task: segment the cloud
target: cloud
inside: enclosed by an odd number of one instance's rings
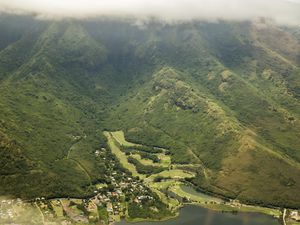
[[[216,20],[220,19],[229,20],[251,20],[259,17],[263,17],[271,19],[281,24],[295,25],[300,26],[300,0],[0,0],[0,12],[20,14],[28,14],[32,13],[36,15],[40,18],[54,19],[69,18],[87,18],[103,16],[124,17],[135,17],[145,19],[153,17],[169,21],[175,21],[199,19],[200,20]]]

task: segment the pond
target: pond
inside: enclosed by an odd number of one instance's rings
[[[191,205],[183,207],[180,211],[180,215],[176,218],[171,220],[159,222],[142,222],[134,223],[134,225],[280,225],[280,223],[277,219],[267,215],[255,213],[239,213],[235,214],[229,213],[224,213],[211,210]],[[125,221],[122,221],[116,224],[119,225],[133,225]]]

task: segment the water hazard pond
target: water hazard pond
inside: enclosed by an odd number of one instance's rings
[[[263,214],[253,213],[241,213],[235,214],[227,213],[223,213],[195,206],[189,205],[181,209],[179,217],[171,220],[159,222],[142,222],[134,223],[134,225],[280,225],[280,222],[275,218]],[[119,225],[133,225],[133,223],[129,223],[125,221],[122,221],[116,224]]]

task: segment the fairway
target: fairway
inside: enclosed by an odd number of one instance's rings
[[[163,153],[159,153],[157,154],[156,154],[160,160],[161,160],[160,165],[164,167],[169,167],[171,164],[171,158],[170,156]]]
[[[178,182],[171,179],[170,179],[168,180],[167,180],[159,182],[151,182],[149,183],[151,187],[158,189],[167,189],[169,186],[174,185]]]
[[[124,132],[122,131],[117,131],[113,132],[110,132],[110,133],[117,142],[121,145],[130,147],[131,146],[141,146],[137,144],[136,144],[126,141],[124,134]]]
[[[160,177],[167,178],[178,179],[191,178],[195,176],[196,175],[190,172],[185,171],[183,170],[175,169],[173,170],[169,170],[163,171],[160,173],[151,175],[151,176],[148,178],[153,180],[154,178],[159,176]]]
[[[127,158],[124,152],[122,152],[116,144],[113,136],[112,133],[117,133],[115,132],[110,133],[108,132],[104,132],[104,134],[107,138],[108,140],[108,144],[112,152],[119,160],[122,166],[127,169],[131,172],[133,176],[139,176],[140,178],[144,177],[144,176],[138,173],[134,165],[128,162]]]
[[[194,173],[182,169],[187,166],[190,167],[198,167],[198,164],[190,164],[184,165],[176,164],[172,165],[177,169],[166,170],[148,177],[137,172],[136,168],[133,164],[129,163],[126,154],[117,147],[121,144],[129,146],[137,146],[136,144],[128,142],[125,140],[123,131],[119,131],[115,132],[104,132],[104,134],[107,138],[109,146],[112,152],[118,159],[123,167],[129,170],[133,176],[136,176],[144,180],[146,185],[154,192],[158,195],[163,202],[168,205],[169,209],[175,209],[182,204],[177,199],[168,197],[162,190],[168,190],[181,197],[184,197],[193,203],[209,209],[221,211],[230,211],[237,210],[245,212],[258,212],[278,217],[280,214],[279,210],[247,205],[241,205],[237,206],[231,203],[226,203],[221,199],[197,191],[191,187],[186,185],[179,180],[183,179],[196,177]],[[153,161],[148,159],[142,159],[139,154],[132,154],[131,156],[138,160],[141,164],[154,166],[159,165],[172,166],[171,161],[169,156],[167,156],[163,153],[158,153],[157,156],[163,161],[159,163],[153,163]],[[158,182],[153,182],[156,177],[161,177],[169,180]]]
[[[148,159],[140,158],[142,157],[138,154],[133,154],[130,156],[138,160],[141,164],[146,165],[156,166],[160,166],[160,164],[158,163],[154,163],[152,160]]]
[[[107,184],[103,183],[98,183],[100,184],[96,184],[96,188],[99,189],[106,187],[107,187]]]
[[[171,165],[171,161],[170,157],[162,153],[157,153],[159,154],[152,154],[155,155],[160,159],[160,162],[153,162],[152,160],[148,159],[142,158],[140,154],[132,154],[131,156],[139,161],[141,164],[146,165],[154,166],[159,167],[169,167]]]
[[[200,203],[211,202],[221,203],[222,201],[221,199],[210,196],[200,192],[198,192],[191,187],[189,186],[187,186],[181,183],[176,183],[175,185],[171,186],[169,190],[173,192],[181,197],[185,197],[191,200],[192,201]]]
[[[159,190],[155,188],[150,186],[151,190],[156,193],[165,204],[168,205],[169,209],[174,209],[180,206],[181,204],[178,200],[174,198],[170,198],[165,194]]]

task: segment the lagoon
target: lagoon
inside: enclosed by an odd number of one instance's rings
[[[174,219],[166,221],[156,222],[142,222],[134,223],[136,225],[280,225],[279,220],[270,216],[264,214],[254,213],[242,213],[240,212],[236,214],[228,213],[224,213],[207,209],[192,205],[187,205],[181,209],[178,217]],[[119,225],[131,225],[134,224],[125,221],[122,221],[116,224]]]

